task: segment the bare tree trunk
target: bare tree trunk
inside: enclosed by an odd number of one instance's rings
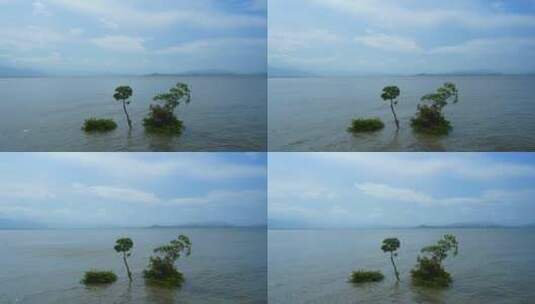
[[[123,259],[127,272],[127,276],[128,274],[129,281],[132,281],[132,275],[129,267],[127,261],[126,257],[126,253],[123,253]]]
[[[123,101],[123,109],[127,118],[127,120],[130,130],[132,127],[132,123],[130,119],[129,115],[126,108],[126,104],[124,100]]]
[[[391,254],[391,262],[393,266],[395,273],[396,278],[398,282],[400,281],[399,277],[399,273],[396,266],[394,262],[393,255],[392,251]]]
[[[396,126],[398,130],[400,129],[399,122],[396,114],[394,109],[393,100],[390,100],[390,104],[391,110],[395,119]]]

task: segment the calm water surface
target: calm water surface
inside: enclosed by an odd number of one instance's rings
[[[0,78],[0,151],[258,151],[265,150],[267,145],[266,104],[267,85],[265,77],[80,77],[78,78]],[[180,137],[158,136],[145,134],[142,124],[143,119],[147,114],[154,95],[167,91],[178,82],[184,82],[190,85],[192,90],[192,102],[188,105],[181,104],[176,112],[178,118],[184,122],[186,129]],[[85,118],[93,117],[112,118],[118,123],[118,129],[108,134],[87,135],[80,130]],[[134,95],[129,110],[134,126],[132,132],[129,132],[121,104],[113,99],[114,89],[120,85],[129,85],[134,89]]]
[[[430,229],[364,230],[272,230],[268,233],[269,303],[533,303],[535,292],[533,285],[535,279],[535,229]],[[434,243],[445,233],[452,233],[456,235],[460,245],[458,256],[446,259],[445,266],[452,276],[453,282],[450,288],[441,291],[412,287],[410,283],[410,269],[415,265],[418,252],[422,247]],[[401,283],[396,284],[393,270],[387,255],[380,250],[382,240],[388,237],[398,237],[401,242],[397,263],[400,273]],[[359,269],[381,270],[385,275],[385,280],[379,283],[356,285],[347,282],[350,272]]]
[[[266,231],[262,229],[134,229],[117,230],[56,230],[0,231],[0,259],[2,263],[0,274],[0,303],[32,303],[39,304],[74,303],[160,303],[164,304],[179,303],[266,303],[267,291],[267,282]],[[145,287],[142,276],[142,271],[147,265],[152,249],[174,239],[180,233],[188,235],[191,239],[193,244],[191,256],[179,259],[177,266],[187,279],[181,289],[175,290]],[[113,270],[119,277],[118,281],[108,287],[94,288],[87,288],[79,283],[84,271],[92,268]],[[121,256],[112,249],[116,239],[122,236],[131,237],[135,243],[133,254],[129,261],[133,274],[133,283],[129,286]]]
[[[535,98],[532,93],[535,82],[535,76],[441,77],[367,77],[345,78],[269,78],[269,149],[273,151],[535,151]],[[453,126],[452,132],[447,136],[439,138],[414,134],[410,127],[410,118],[414,115],[421,96],[433,92],[446,81],[455,82],[460,92],[460,103],[445,107],[445,114]],[[359,117],[379,117],[387,124],[383,130],[375,133],[355,136],[345,131],[353,119]],[[389,85],[398,85],[402,91],[397,111],[401,124],[401,131],[396,134],[394,121],[389,106],[379,97],[383,87]]]

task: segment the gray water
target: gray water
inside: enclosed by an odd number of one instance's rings
[[[267,86],[265,77],[79,77],[77,78],[0,78],[0,151],[261,151],[266,149],[267,141],[266,93]],[[189,105],[181,104],[176,111],[178,118],[183,121],[186,128],[181,137],[159,136],[149,135],[144,132],[142,121],[148,112],[153,96],[166,92],[178,82],[184,82],[190,85],[192,92],[192,100]],[[113,118],[118,124],[118,129],[108,134],[94,134],[88,135],[81,131],[82,124],[88,117]],[[120,85],[129,85],[134,89],[134,95],[129,110],[134,126],[130,133],[121,104],[113,99],[114,89]]]
[[[50,230],[0,231],[0,259],[2,263],[0,274],[0,303],[34,303],[39,304],[74,303],[160,303],[164,304],[179,303],[266,303],[267,285],[266,231],[262,229],[128,229],[112,230]],[[145,287],[142,276],[142,270],[147,266],[151,250],[175,238],[179,233],[188,235],[193,243],[191,256],[180,258],[176,266],[184,274],[186,281],[179,290]],[[85,271],[93,268],[113,270],[119,277],[117,282],[107,287],[87,288],[79,283]],[[129,286],[122,260],[113,248],[116,239],[122,236],[132,237],[134,244],[134,249],[129,261],[133,274],[133,284]]]
[[[387,230],[377,229],[373,230],[271,230],[268,234],[268,297],[270,303],[533,303],[535,292],[533,285],[535,281],[535,229],[409,229]],[[454,233],[460,244],[458,256],[449,258],[445,261],[445,268],[452,275],[453,283],[450,288],[443,290],[436,290],[412,287],[410,283],[410,269],[415,265],[418,252],[423,246],[434,244],[444,233]],[[401,282],[397,286],[389,257],[380,250],[382,240],[388,237],[398,237],[402,243],[396,261],[399,269]],[[350,272],[357,269],[381,270],[386,279],[379,283],[356,285],[347,282]]]
[[[468,76],[446,77],[376,77],[336,78],[277,78],[269,79],[269,96],[268,100],[269,122],[269,150],[274,151],[535,151],[535,98],[532,92],[535,82],[535,76],[492,76],[472,77]],[[414,115],[421,96],[433,92],[446,81],[455,82],[460,92],[459,103],[445,107],[445,115],[452,122],[453,130],[448,136],[438,137],[418,135],[413,133],[410,127],[410,118]],[[380,117],[385,123],[385,129],[375,133],[355,136],[345,131],[353,119],[360,117]],[[380,98],[383,86],[396,85],[402,89],[397,111],[401,124],[401,131],[397,133],[389,105]]]

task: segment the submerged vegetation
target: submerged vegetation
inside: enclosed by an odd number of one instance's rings
[[[392,265],[393,266],[395,275],[398,282],[400,281],[399,274],[394,259],[398,255],[396,251],[400,248],[400,243],[399,239],[395,238],[386,238],[388,239],[384,239],[381,248],[382,251],[386,253],[390,253],[390,258]]]
[[[458,103],[458,91],[454,83],[447,82],[434,93],[425,95],[420,100],[424,102],[430,102],[430,105],[425,105],[419,104],[417,108],[417,113],[411,120],[411,125],[414,131],[434,135],[447,135],[452,128],[450,123],[444,116],[442,111],[451,99],[453,104]]]
[[[400,128],[399,120],[398,119],[395,111],[395,107],[398,103],[397,97],[398,98],[400,94],[400,89],[396,86],[388,86],[383,89],[383,93],[381,94],[381,98],[385,101],[389,101],[391,110],[394,117],[397,130],[401,129]]]
[[[108,132],[116,129],[117,125],[114,120],[110,119],[104,119],[90,118],[86,120],[85,121],[83,127],[82,125],[82,130],[89,133],[96,132]]]
[[[178,271],[175,266],[175,262],[182,256],[180,255],[189,256],[191,253],[191,241],[186,235],[179,235],[177,239],[171,241],[169,244],[158,247],[153,251],[156,255],[150,257],[148,269],[143,271],[143,275],[147,283],[163,287],[180,287],[184,280],[183,274]]]
[[[115,273],[111,271],[104,271],[93,270],[85,272],[83,279],[81,281],[82,284],[89,285],[94,285],[109,284],[113,283],[117,281],[117,277]]]
[[[357,133],[368,132],[372,132],[380,130],[384,128],[384,123],[378,118],[371,118],[369,119],[355,119],[353,120],[351,125],[348,129],[348,132]]]
[[[421,253],[425,256],[418,256],[416,267],[411,271],[412,283],[417,286],[440,288],[448,287],[452,281],[450,274],[443,267],[442,262],[451,254],[455,257],[458,253],[458,243],[454,235],[447,234],[434,245],[428,246],[421,249]]]
[[[128,123],[130,130],[132,127],[132,123],[126,107],[126,106],[130,104],[129,98],[133,95],[133,91],[131,87],[127,86],[120,86],[116,88],[114,96],[113,96],[115,100],[121,102],[123,107],[123,110],[127,119],[127,123]]]
[[[191,92],[189,86],[183,83],[177,83],[175,87],[171,88],[168,93],[160,94],[153,98],[154,101],[163,101],[163,105],[155,104],[151,105],[149,115],[142,121],[146,131],[150,133],[156,133],[172,135],[180,135],[183,129],[183,123],[175,116],[174,112],[183,100],[187,105],[191,100]]]
[[[115,251],[119,253],[122,253],[123,261],[124,262],[128,277],[130,282],[132,281],[132,274],[129,267],[127,260],[128,259],[126,258],[131,256],[131,251],[133,247],[133,241],[129,238],[121,238],[116,241],[116,245],[114,247]]]
[[[384,279],[384,275],[379,271],[369,271],[360,270],[352,272],[349,281],[352,283],[357,283],[375,282],[379,282],[383,280]]]

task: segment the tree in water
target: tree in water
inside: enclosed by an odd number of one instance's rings
[[[113,97],[118,101],[122,102],[124,112],[126,116],[128,124],[130,129],[132,128],[132,123],[127,110],[126,106],[130,104],[131,101],[127,100],[133,95],[133,91],[131,87],[127,86],[120,86],[116,88],[115,93]]]
[[[390,107],[396,123],[397,131],[400,128],[399,121],[396,114],[395,109],[395,107],[398,103],[397,97],[398,98],[400,94],[400,89],[396,86],[388,86],[383,89],[383,93],[381,94],[381,98],[385,101],[390,101]]]
[[[459,101],[458,91],[454,83],[447,82],[434,93],[425,95],[420,100],[424,102],[430,103],[430,105],[418,105],[416,116],[411,119],[411,125],[415,131],[437,135],[448,134],[451,129],[451,124],[444,116],[442,112],[444,107],[447,106],[450,99],[453,104]]]
[[[386,238],[388,239],[384,239],[381,247],[382,251],[386,253],[390,253],[390,259],[393,266],[395,275],[398,282],[400,281],[399,274],[394,259],[398,255],[396,251],[400,248],[400,243],[399,239],[395,238]]]
[[[131,251],[133,247],[133,241],[129,238],[121,238],[117,240],[116,239],[116,244],[114,247],[115,251],[119,253],[122,253],[123,257],[123,259],[129,280],[130,281],[132,281],[132,275],[129,266],[127,262],[127,257],[131,257]]]
[[[147,131],[157,133],[180,134],[183,128],[183,125],[181,121],[177,119],[174,113],[175,109],[179,106],[181,102],[185,102],[187,105],[191,100],[191,91],[188,85],[183,83],[177,83],[175,87],[171,88],[168,93],[160,94],[153,98],[154,101],[162,101],[163,105],[156,104],[150,106],[150,113],[144,120],[144,125]]]
[[[450,274],[444,270],[442,263],[448,256],[450,254],[454,256],[458,255],[458,243],[455,236],[450,234],[446,234],[436,244],[422,248],[421,252],[424,256],[418,256],[417,260],[418,264],[411,272],[413,284],[421,286],[432,287],[448,287],[452,280]]]
[[[153,250],[156,256],[150,256],[149,267],[143,272],[145,280],[149,283],[167,287],[180,287],[184,280],[183,275],[175,268],[175,262],[183,255],[188,257],[191,253],[191,248],[192,244],[189,238],[184,235],[180,235],[174,240],[170,241],[170,243],[159,247]]]

